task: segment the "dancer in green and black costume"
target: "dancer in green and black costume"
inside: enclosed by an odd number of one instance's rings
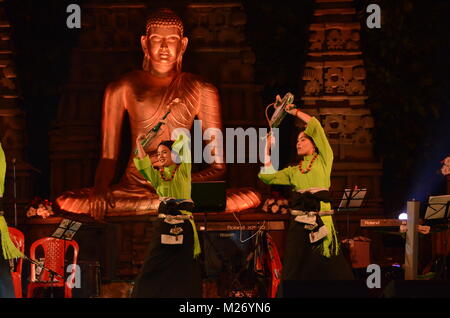
[[[151,163],[141,144],[144,135],[138,137],[136,143],[138,150],[138,157],[133,160],[138,170],[153,186],[162,201],[159,207],[159,215],[183,215],[189,218],[180,224],[171,224],[162,219],[155,222],[155,226],[147,257],[135,282],[132,296],[141,298],[160,297],[170,298],[201,297],[201,275],[200,266],[197,259],[200,253],[200,246],[197,233],[191,212],[193,205],[191,198],[191,161],[188,136],[180,134],[176,141],[162,141],[157,149],[158,153],[158,159],[161,165],[160,169],[154,168]],[[180,159],[180,164],[176,164],[172,157],[172,153]],[[182,244],[178,244],[178,238],[177,233],[183,236]]]
[[[298,165],[288,167],[279,171],[274,169],[270,160],[269,151],[274,138],[268,137],[266,147],[266,158],[265,165],[258,176],[264,183],[271,185],[287,185],[292,187],[293,196],[290,202],[290,209],[296,211],[320,211],[325,212],[331,210],[331,201],[329,193],[330,181],[333,159],[333,153],[322,127],[317,119],[299,110],[293,104],[286,107],[288,113],[300,119],[306,123],[306,129],[298,135],[296,147],[297,152],[301,159]],[[331,215],[318,216],[310,225],[300,222],[296,215],[292,215],[287,235],[282,275],[282,280],[349,280],[354,278],[349,266],[340,251],[339,244]]]

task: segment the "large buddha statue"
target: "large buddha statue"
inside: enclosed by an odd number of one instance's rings
[[[217,90],[214,86],[204,81],[197,76],[181,71],[182,59],[188,43],[188,38],[183,36],[183,25],[181,19],[170,9],[160,9],[151,15],[147,22],[145,35],[141,36],[141,43],[144,54],[143,70],[135,71],[126,74],[118,80],[109,84],[105,90],[103,104],[101,158],[96,171],[94,187],[64,192],[56,200],[61,209],[73,213],[88,213],[96,219],[102,219],[105,215],[112,216],[139,215],[158,208],[159,202],[158,197],[151,184],[146,181],[135,168],[132,159],[134,155],[132,150],[125,172],[118,184],[111,185],[115,173],[121,145],[121,128],[125,113],[128,112],[131,130],[131,145],[139,134],[146,133],[160,121],[170,106],[170,112],[157,135],[146,148],[154,164],[156,164],[156,149],[161,140],[171,139],[171,132],[178,127],[190,130],[196,117],[202,121],[202,129],[215,128],[222,129],[221,107]],[[228,209],[235,210],[254,207],[259,204],[259,197],[251,191],[229,192]],[[192,175],[192,181],[220,180],[224,177],[226,166],[217,159],[204,170]]]

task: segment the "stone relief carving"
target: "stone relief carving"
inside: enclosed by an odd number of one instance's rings
[[[326,37],[327,39],[327,48],[330,50],[336,50],[343,49],[344,45],[344,39],[340,30],[335,30],[337,29],[329,31]]]
[[[340,94],[344,92],[345,86],[345,82],[343,76],[343,72],[342,68],[332,67],[334,68],[329,68],[325,73],[325,93],[330,94]]]
[[[365,88],[361,81],[355,79],[351,79],[346,85],[345,88],[345,92],[350,95],[363,95]]]
[[[353,96],[357,95],[362,96],[365,92],[365,87],[363,81],[365,78],[365,72],[362,66],[358,65],[359,66],[349,67],[344,66],[340,67],[328,67],[322,68],[322,66],[308,67],[305,70],[303,78],[306,81],[304,91],[305,89],[305,96],[317,96],[323,94],[345,95]]]
[[[191,31],[191,35],[192,41],[198,44],[203,44],[210,43],[213,41],[214,37],[213,33],[207,28],[202,26],[197,26]]]
[[[194,5],[188,8],[187,19],[186,17],[187,24],[192,28],[190,32],[192,43],[198,45],[212,46],[216,45],[225,46],[229,46],[243,43],[245,40],[245,32],[244,27],[246,23],[246,16],[242,6],[236,3],[236,6],[226,7],[198,7]]]
[[[305,95],[308,96],[315,95],[319,95],[323,90],[323,81],[321,73],[322,73],[322,70],[309,67],[308,66],[305,70],[304,74],[303,79],[307,81],[305,85]]]
[[[322,30],[314,30],[312,31],[309,39],[310,43],[310,51],[314,52],[321,51],[330,51],[343,50],[353,51],[361,49],[359,44],[360,38],[359,30],[355,29],[349,29],[325,28]]]
[[[345,49],[348,50],[356,50],[360,49],[359,43],[360,37],[359,32],[357,31],[351,31],[351,33],[349,37],[349,39],[345,45]]]
[[[310,49],[312,51],[320,51],[323,49],[323,45],[325,38],[325,33],[323,30],[319,30],[317,31],[313,31],[310,37],[309,41],[311,42]]]
[[[95,48],[96,50],[113,49],[128,49],[135,46],[136,38],[139,34],[143,33],[141,22],[145,20],[145,10],[138,8],[128,8],[112,10],[104,8],[90,8],[85,10],[83,17],[83,26],[93,31],[91,32],[81,32],[80,37],[80,48]]]
[[[359,111],[355,112],[348,108],[329,108],[320,110],[314,109],[309,110],[312,115],[320,119],[335,154],[335,158],[340,160],[353,159],[367,159],[372,156],[373,140],[372,128],[374,127],[373,119],[368,111]],[[302,126],[302,122],[297,124]]]

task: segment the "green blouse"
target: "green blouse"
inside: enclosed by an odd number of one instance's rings
[[[277,172],[272,166],[262,168],[258,176],[263,182],[269,185],[290,185],[293,187],[293,191],[302,190],[306,190],[312,188],[325,188],[329,189],[330,185],[330,177],[333,160],[333,153],[323,129],[318,120],[313,116],[308,123],[304,133],[312,138],[319,151],[318,157],[312,165],[311,170],[305,174],[301,173],[298,165],[294,166],[290,166]],[[302,169],[306,169],[313,157],[313,155],[309,155],[304,157],[302,165]]]
[[[6,161],[4,152],[0,142],[0,198],[3,197],[4,191],[4,186],[6,170]]]
[[[159,197],[171,197],[177,199],[191,199],[191,170],[192,166],[189,139],[186,135],[180,134],[172,146],[172,150],[177,154],[179,160],[181,161],[177,168],[176,164],[163,168],[164,170],[163,174],[168,181],[163,179],[161,176],[160,170],[154,168],[151,163],[149,156],[147,155],[142,159],[135,157],[134,159],[134,163],[138,171],[143,175],[146,180],[150,182],[155,189]],[[193,254],[196,259],[201,252],[201,249],[197,231],[193,219],[189,219],[193,229],[194,239],[194,247]],[[181,213],[190,215],[193,213],[181,210]],[[170,180],[174,169],[177,169],[172,180]]]
[[[172,197],[176,199],[191,199],[191,156],[189,146],[189,139],[185,134],[180,134],[171,149],[178,155],[181,162],[178,167],[178,169],[176,164],[164,168],[164,175],[166,179],[171,179],[173,171],[177,168],[177,170],[172,180],[168,181],[165,180],[161,177],[160,170],[154,168],[151,163],[149,156],[147,155],[142,159],[134,158],[134,163],[138,171],[143,175],[145,179],[149,181],[156,190],[159,197]]]
[[[304,133],[312,138],[319,151],[318,157],[311,167],[310,171],[304,174],[300,172],[298,165],[294,166],[290,166],[277,172],[272,166],[262,168],[258,176],[263,182],[269,185],[291,185],[294,191],[303,190],[307,190],[311,188],[330,188],[330,178],[333,161],[333,153],[324,131],[319,121],[314,117],[308,122]],[[323,256],[328,257],[339,254],[339,244],[333,222],[331,216],[323,216],[321,217],[329,232],[327,236],[318,247]],[[308,166],[314,155],[309,155],[304,157],[302,168],[304,171]],[[320,202],[320,211],[326,211],[331,210],[331,204],[326,202]]]

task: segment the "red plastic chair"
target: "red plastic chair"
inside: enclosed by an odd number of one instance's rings
[[[15,270],[11,272],[13,283],[16,298],[22,298],[22,282],[21,278],[23,259],[20,257],[15,265]],[[24,235],[21,231],[17,229],[12,227],[8,227],[8,229],[11,240],[18,249],[24,254],[25,240]]]
[[[65,276],[64,259],[64,255],[66,254],[69,247],[73,247],[73,259],[72,264],[77,265],[77,258],[79,251],[79,245],[74,241],[66,241],[51,237],[47,237],[38,240],[33,243],[30,248],[30,258],[35,260],[36,249],[38,246],[42,246],[44,253],[44,267],[45,267],[55,272],[64,277],[73,277],[72,283],[74,283],[77,266],[73,266],[72,271]],[[42,268],[42,271],[38,281],[36,278],[36,265],[31,263],[30,283],[29,281],[27,292],[27,297],[32,298],[35,289],[41,287],[64,287],[64,298],[72,298],[72,289],[67,281],[55,276],[52,283],[50,280],[51,276],[49,272]]]

